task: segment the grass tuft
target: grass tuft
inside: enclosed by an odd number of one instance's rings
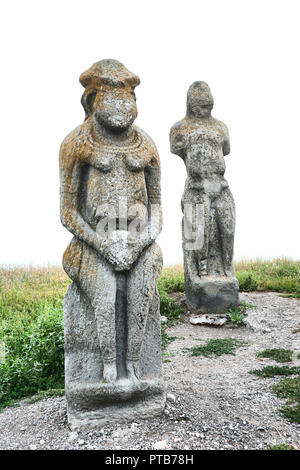
[[[168,320],[167,325],[170,326],[174,325],[175,322],[181,320],[184,314],[184,310],[177,305],[176,301],[169,296],[168,293],[160,288],[159,290],[160,298],[160,311],[161,315],[166,316]]]
[[[292,402],[299,401],[300,403],[300,375],[295,378],[284,379],[276,385],[271,388],[276,392],[277,396],[281,398],[287,398]]]
[[[270,446],[267,447],[266,450],[294,450],[296,449],[292,446],[288,444],[284,443],[280,444],[278,444]]]
[[[168,345],[169,344],[176,339],[176,337],[172,337],[168,335],[167,330],[166,332],[167,327],[166,325],[162,325],[161,328],[161,337],[162,351],[165,351]]]
[[[287,376],[288,376],[300,374],[300,367],[277,366],[267,366],[261,369],[251,370],[249,373],[263,377]]]
[[[243,346],[247,344],[246,342],[237,339],[231,338],[227,338],[223,339],[214,339],[208,340],[206,344],[202,346],[198,346],[191,348],[185,350],[190,351],[192,356],[217,357],[218,357],[224,354],[228,354],[235,355],[236,349]]]
[[[271,367],[266,367],[260,370],[253,370],[249,372],[264,377],[272,377],[282,375],[288,376],[289,375],[297,375],[296,377],[282,380],[276,385],[272,387],[272,389],[278,397],[287,399],[286,405],[285,405],[279,409],[279,413],[286,418],[289,422],[300,424],[300,367],[276,366]],[[278,362],[288,362],[292,360],[293,351],[281,349],[274,349],[270,350],[265,350],[258,354],[259,357],[270,357]]]
[[[278,348],[276,349],[267,349],[257,354],[258,357],[267,358],[269,358],[281,363],[287,362],[291,362],[292,360],[293,351],[285,349]]]
[[[296,376],[298,377],[282,380],[276,385],[272,387],[278,397],[287,399],[287,404],[279,409],[280,414],[284,416],[288,421],[295,423],[300,424],[300,375]]]
[[[236,326],[245,326],[245,321],[244,321],[246,317],[245,313],[248,307],[249,308],[254,308],[254,305],[252,305],[247,303],[243,303],[234,308],[229,308],[227,312],[226,313],[227,318],[227,322],[232,324]]]
[[[284,406],[279,409],[280,414],[286,418],[289,422],[294,423],[300,424],[300,403],[297,404],[293,406]]]

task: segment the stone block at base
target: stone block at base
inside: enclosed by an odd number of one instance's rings
[[[159,415],[163,412],[165,405],[165,393],[163,383],[157,380],[149,381],[141,381],[141,387],[134,389],[130,383],[126,383],[126,380],[120,380],[113,386],[102,384],[87,384],[83,387],[77,387],[75,384],[67,390],[68,410],[68,424],[72,430],[87,429],[97,429],[108,424],[130,422],[142,419],[152,418]]]
[[[193,282],[189,279],[185,279],[186,285],[186,298],[188,307],[191,313],[216,314],[224,314],[230,307],[234,308],[238,305],[239,299],[239,287],[237,279],[233,277],[205,276],[207,277],[197,278],[197,282]]]

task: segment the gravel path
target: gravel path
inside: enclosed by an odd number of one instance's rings
[[[262,378],[249,374],[249,370],[275,363],[268,359],[258,360],[256,353],[266,348],[281,347],[300,351],[300,333],[292,333],[300,324],[300,301],[296,299],[284,298],[275,293],[250,293],[241,295],[241,300],[257,307],[248,310],[248,327],[232,329],[227,327],[218,328],[194,326],[187,321],[168,329],[168,334],[177,338],[169,344],[165,358],[171,362],[164,362],[164,376],[169,397],[164,415],[160,418],[123,425],[108,426],[91,433],[74,433],[69,430],[66,423],[66,409],[64,397],[42,400],[30,405],[22,403],[20,407],[8,408],[0,415],[0,449],[185,449],[264,449],[268,445],[288,443],[300,449],[300,425],[290,424],[275,411],[286,401],[280,399],[270,390],[270,386],[278,382],[280,378]],[[239,338],[249,343],[236,351],[236,356],[224,355],[217,358],[191,357],[184,349],[201,344],[212,338]]]

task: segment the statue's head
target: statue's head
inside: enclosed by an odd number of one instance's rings
[[[187,115],[191,117],[200,118],[206,117],[210,116],[214,103],[213,97],[210,90],[209,86],[205,82],[201,81],[195,81],[189,88],[187,95]]]
[[[129,128],[137,117],[137,110],[134,91],[135,87],[141,82],[138,77],[126,69],[124,65],[117,61],[112,59],[105,59],[96,63],[80,76],[80,82],[86,89],[82,97],[81,101],[86,113],[86,119],[93,114],[95,120],[102,126],[110,130],[121,131]]]

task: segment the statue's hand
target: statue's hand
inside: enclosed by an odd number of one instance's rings
[[[118,271],[123,271],[129,270],[136,259],[135,244],[134,240],[130,238],[130,234],[126,231],[119,230],[111,232],[104,242],[105,247],[104,248],[103,253],[106,258],[114,267]]]

